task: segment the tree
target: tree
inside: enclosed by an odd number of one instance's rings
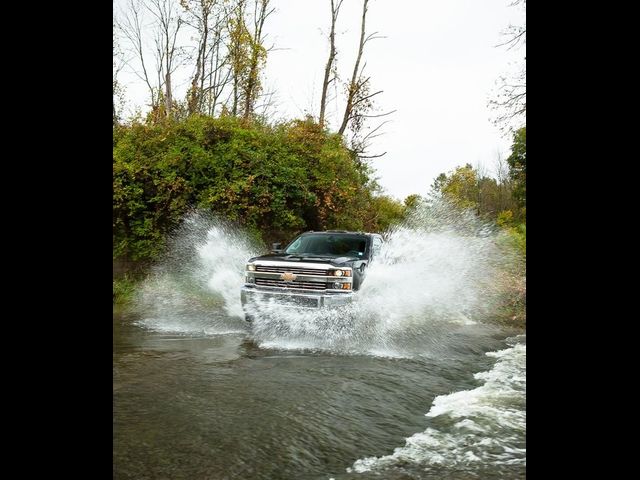
[[[417,194],[409,194],[405,199],[403,203],[404,203],[405,209],[407,211],[415,210],[418,206],[424,202],[424,198]]]
[[[479,169],[473,168],[471,164],[466,164],[465,166],[457,168],[447,174],[442,173],[436,178],[432,187],[431,198],[442,198],[459,208],[464,209],[472,209],[479,215],[495,215],[497,212],[497,184],[496,180],[483,174]]]
[[[513,194],[518,203],[521,208],[526,208],[526,126],[519,129],[514,133],[513,137],[512,154],[506,159],[510,168],[510,177],[514,183]]]
[[[207,74],[204,79],[207,83],[207,87],[203,87],[203,98],[206,103],[206,113],[211,116],[215,115],[217,107],[227,86],[230,82],[231,74],[231,68],[229,68],[229,54],[222,48],[224,43],[223,32],[227,21],[226,16],[216,23],[213,33],[213,44],[209,58],[209,69]]]
[[[498,192],[498,207],[499,211],[502,211],[513,208],[512,183],[509,173],[509,167],[506,161],[502,155],[498,154],[495,161],[495,171],[499,189]]]
[[[247,13],[247,0],[236,0],[229,17],[228,26],[228,48],[231,71],[231,82],[233,86],[231,107],[230,111],[232,115],[248,119],[253,115],[256,107],[256,102],[262,90],[261,74],[266,64],[267,50],[264,46],[265,36],[263,30],[265,21],[275,9],[269,7],[270,0],[254,0],[252,18]],[[248,20],[252,20],[252,31],[248,26]]]
[[[467,164],[463,167],[458,167],[446,178],[441,187],[441,192],[443,196],[459,207],[465,209],[470,208],[477,209],[478,205],[478,191],[479,193],[477,172],[473,168],[471,164]]]
[[[182,50],[177,44],[178,34],[183,23],[172,0],[129,0],[125,11],[120,11],[120,17],[116,22],[116,27],[127,41],[129,50],[138,61],[138,67],[131,65],[134,72],[146,85],[149,91],[152,111],[158,117],[172,116],[174,106],[172,76],[180,64]],[[147,31],[152,33],[153,54],[150,56],[146,35]],[[147,27],[145,14],[150,15],[151,19],[151,25]]]
[[[275,10],[269,7],[270,0],[255,0],[254,4],[253,27],[253,33],[250,45],[250,59],[248,67],[248,73],[246,82],[244,86],[244,111],[243,115],[246,120],[253,115],[256,101],[262,89],[262,85],[260,79],[260,74],[266,63],[267,51],[264,46],[265,39],[263,32],[264,23],[270,14]]]
[[[179,58],[181,51],[176,44],[179,31],[183,23],[181,18],[178,13],[176,6],[172,0],[145,0],[144,6],[156,20],[154,31],[154,42],[158,76],[162,79],[159,83],[164,86],[164,103],[165,115],[170,118],[173,112],[173,95],[172,76],[179,65]]]
[[[124,105],[124,89],[118,80],[118,76],[124,65],[123,54],[116,33],[116,26],[114,22],[113,37],[113,72],[112,87],[113,109],[113,123],[114,127],[119,124],[121,117],[120,111],[121,111]]]
[[[189,115],[200,112],[202,108],[202,99],[204,87],[205,73],[207,65],[207,58],[210,23],[210,19],[215,2],[215,0],[181,0],[181,4],[189,16],[186,18],[185,23],[195,29],[199,36],[196,57],[196,63],[195,70],[187,96],[187,106]]]
[[[220,102],[220,98],[230,80],[231,72],[229,65],[229,58],[224,44],[229,13],[224,0],[181,0],[181,4],[186,13],[184,23],[193,29],[197,35],[197,46],[195,50],[195,69],[191,81],[191,85],[187,93],[187,106],[188,114],[201,113],[213,116]]]
[[[359,94],[369,79],[362,79],[362,73],[359,68],[365,44],[372,36],[365,38],[366,14],[368,10],[368,0],[364,0],[363,5],[361,25],[361,31],[358,52],[352,75],[351,81],[348,86],[347,93],[347,101],[342,122],[339,128],[338,133],[342,135],[346,128],[348,123],[352,118],[353,111],[356,105],[357,99],[364,101]],[[381,92],[377,92],[370,96],[376,95]]]
[[[406,210],[402,203],[386,195],[378,195],[371,198],[370,208],[371,212],[368,218],[368,225],[366,225],[366,230],[377,231],[384,231],[393,225],[400,222],[404,217]]]
[[[442,190],[447,180],[447,175],[444,173],[440,173],[434,180],[431,186],[430,185],[430,190],[428,194],[428,201],[432,201],[442,196]]]
[[[504,130],[512,131],[514,123],[517,126],[522,125],[526,116],[526,53],[521,65],[515,74],[500,77],[498,81],[498,92],[495,98],[489,102],[490,106],[496,111],[496,117],[494,123],[499,126]],[[508,50],[521,48],[526,46],[526,20],[523,25],[510,25],[502,34],[507,40],[496,46],[506,46]],[[526,0],[513,0],[510,6],[520,6],[526,10]]]
[[[143,34],[143,28],[144,14],[142,6],[142,0],[130,0],[126,5],[126,10],[119,12],[118,18],[114,23],[117,30],[124,38],[127,42],[127,50],[137,61],[139,65],[132,65],[128,59],[127,64],[131,67],[136,76],[144,82],[149,91],[150,101],[150,105],[152,109],[157,108],[159,101],[159,94],[161,86],[153,81],[150,71],[146,64],[149,63],[148,54],[145,47],[145,40]]]
[[[335,27],[341,5],[343,0],[339,0],[335,4],[335,0],[331,0],[331,27],[329,37],[330,43],[329,56],[325,68],[322,89],[322,93],[320,105],[319,124],[322,128],[324,126],[326,105],[327,101],[327,94],[330,83],[336,79],[334,64],[337,52],[335,45]],[[334,72],[333,78],[330,78],[332,71]]]
[[[237,116],[242,100],[243,85],[247,82],[248,69],[250,62],[251,36],[246,26],[245,19],[246,0],[238,0],[233,7],[232,11],[228,17],[228,52],[231,70],[232,96],[231,115]]]
[[[360,35],[358,52],[350,81],[346,88],[347,95],[346,104],[341,124],[338,130],[339,135],[343,135],[348,125],[352,133],[351,142],[351,150],[355,152],[360,159],[380,157],[387,153],[372,155],[365,155],[370,140],[380,135],[377,131],[388,122],[383,122],[362,137],[362,132],[366,119],[386,116],[392,114],[396,110],[376,115],[369,114],[373,108],[373,97],[383,93],[382,89],[370,94],[370,77],[364,75],[366,64],[360,67],[365,46],[367,42],[381,37],[377,36],[378,31],[366,36],[366,16],[368,9],[368,0],[363,0]]]
[[[499,158],[499,165],[497,177],[490,176],[482,165],[474,168],[469,163],[462,167],[457,167],[447,174],[442,173],[434,180],[429,196],[429,200],[432,205],[435,200],[442,199],[462,209],[473,209],[477,215],[486,219],[499,220],[503,223],[516,223],[522,220],[524,212],[520,207],[513,185],[512,169],[507,173],[506,168],[501,166],[503,161]]]

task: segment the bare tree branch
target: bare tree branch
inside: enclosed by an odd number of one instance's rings
[[[381,157],[387,154],[387,152],[386,151],[381,154],[373,155],[363,155],[359,154],[358,157],[362,159],[366,159],[377,158]]]
[[[324,126],[328,87],[333,80],[335,80],[335,76],[330,78],[331,71],[333,70],[335,59],[337,52],[335,46],[335,27],[341,5],[343,0],[338,0],[338,4],[335,4],[334,0],[331,0],[331,28],[329,36],[330,46],[329,56],[326,64],[325,69],[322,87],[322,93],[320,105],[319,124],[322,128]]]
[[[387,120],[378,125],[377,127],[370,132],[363,138],[361,143],[365,143],[368,139],[373,138],[375,138],[376,137],[372,135],[386,124],[390,122],[391,121]]]
[[[371,115],[361,114],[361,117],[366,118],[376,118],[386,116],[394,113],[398,110],[393,110],[386,113],[375,115]]]
[[[526,55],[521,68],[512,78],[508,79],[504,77],[499,78],[498,82],[497,93],[494,98],[489,101],[489,105],[496,113],[494,123],[506,134],[513,131],[521,121],[526,120],[526,84]],[[507,40],[497,45],[497,47],[505,47],[509,50],[526,45],[526,21],[524,26],[511,25],[501,34],[507,37]],[[509,6],[521,5],[526,8],[526,0],[514,0]]]
[[[351,117],[353,108],[353,103],[358,91],[357,79],[359,71],[359,66],[363,53],[365,41],[365,35],[366,15],[368,8],[368,0],[363,0],[363,5],[362,14],[360,39],[358,53],[355,64],[351,81],[348,88],[347,102],[342,122],[338,131],[341,136],[343,134]]]
[[[142,23],[143,19],[141,12],[141,1],[129,0],[126,6],[128,9],[120,14],[120,19],[116,21],[116,27],[125,37],[129,42],[131,48],[140,65],[142,72],[140,73],[137,69],[133,68],[134,74],[145,83],[149,91],[152,107],[156,105],[157,101],[155,91],[149,76],[145,60]]]

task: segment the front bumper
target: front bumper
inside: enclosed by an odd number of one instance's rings
[[[324,293],[314,292],[292,291],[291,289],[269,288],[250,286],[245,285],[241,289],[241,300],[243,307],[249,303],[263,304],[272,302],[279,305],[301,308],[318,308],[344,305],[350,303],[353,298],[353,292],[348,292]]]

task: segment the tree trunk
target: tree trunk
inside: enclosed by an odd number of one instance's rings
[[[350,119],[353,108],[353,103],[357,90],[357,82],[359,74],[359,67],[365,43],[365,32],[366,16],[368,0],[363,0],[363,6],[361,28],[361,32],[358,55],[356,61],[348,93],[347,102],[341,126],[338,131],[341,136],[344,132]]]
[[[331,29],[329,39],[330,37],[330,51],[328,60],[325,69],[323,82],[320,108],[319,123],[320,127],[324,126],[327,92],[330,81],[329,77],[332,69],[336,54],[335,43],[335,26],[340,6],[341,6],[342,0],[339,1],[336,8],[333,0],[331,0]]]

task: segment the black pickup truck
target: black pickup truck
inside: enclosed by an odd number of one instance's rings
[[[248,307],[251,303],[270,302],[298,307],[317,308],[328,306],[342,305],[352,300],[353,292],[360,288],[365,278],[367,267],[380,250],[383,240],[381,235],[373,233],[353,232],[333,230],[320,232],[306,232],[298,236],[284,249],[280,249],[280,244],[274,244],[271,254],[256,257],[249,259],[246,268],[245,283],[241,290],[241,298],[246,320],[251,322],[253,309]]]

